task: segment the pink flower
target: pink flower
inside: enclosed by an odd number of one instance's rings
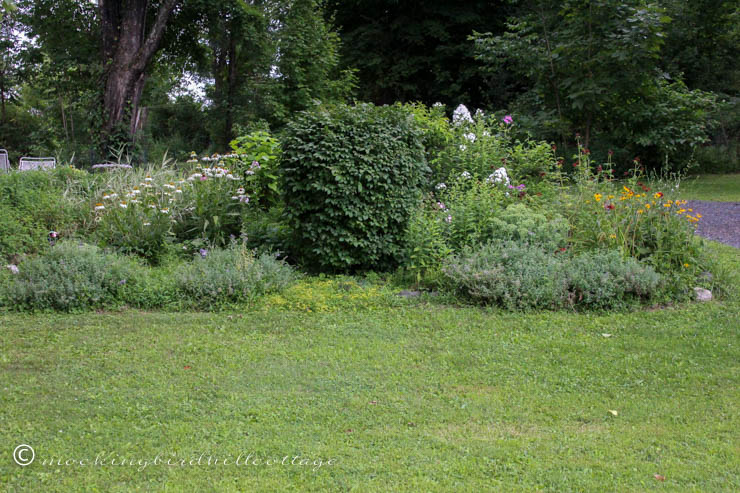
[[[208,178],[204,175],[203,174],[200,178],[200,181],[206,181],[207,179]]]
[[[511,115],[507,115],[503,118],[503,122],[507,124],[511,124],[513,123],[513,119]]]

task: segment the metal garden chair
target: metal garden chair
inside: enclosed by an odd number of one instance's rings
[[[45,169],[54,169],[56,166],[56,162],[55,158],[51,157],[41,157],[37,158],[33,157],[21,157],[19,165],[19,171],[23,171]]]
[[[0,171],[9,172],[10,170],[10,162],[8,158],[8,154],[7,150],[4,149],[0,149]]]

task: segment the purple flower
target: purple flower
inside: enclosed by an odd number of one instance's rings
[[[521,184],[516,187],[517,190],[523,190],[525,189],[525,185],[523,184]]]
[[[123,279],[119,281],[118,284],[119,285],[124,285],[126,284],[126,280],[124,279]]]
[[[503,118],[503,122],[507,124],[511,124],[513,123],[513,119],[511,115],[507,115]]]
[[[206,258],[208,254],[208,250],[206,249],[201,248],[199,251],[201,258]]]

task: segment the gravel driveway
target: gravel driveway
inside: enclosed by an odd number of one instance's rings
[[[702,218],[698,223],[697,234],[709,239],[724,243],[740,249],[740,202],[716,202],[693,200],[688,202],[688,207],[701,214]]]

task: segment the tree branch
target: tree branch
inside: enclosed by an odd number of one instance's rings
[[[155,21],[144,43],[141,47],[138,54],[136,63],[137,69],[142,70],[147,66],[156,52],[164,34],[167,23],[170,16],[176,5],[183,0],[164,0],[161,6],[159,7]]]

